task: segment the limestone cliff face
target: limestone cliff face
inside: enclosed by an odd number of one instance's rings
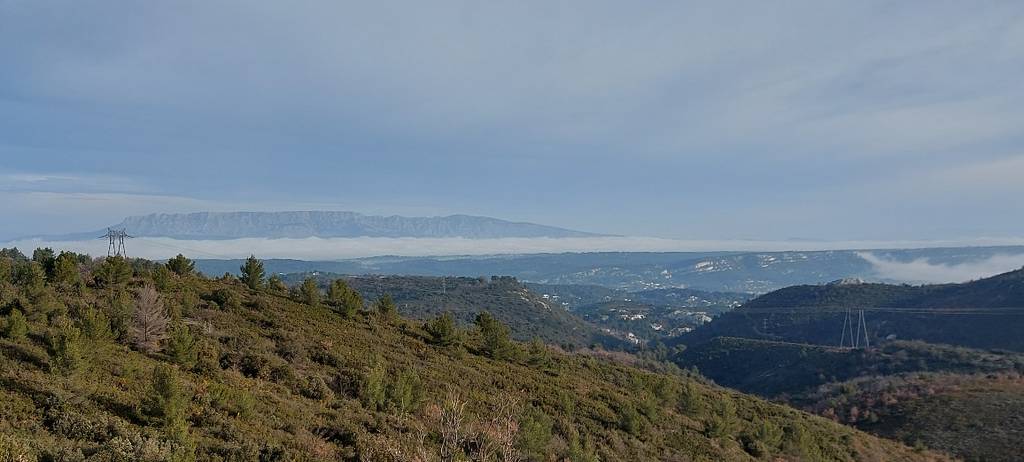
[[[458,237],[474,239],[516,237],[549,237],[553,238],[594,236],[592,234],[530,223],[514,222],[485,217],[461,215],[438,217],[371,216],[350,212],[326,211],[293,211],[289,212],[206,212],[183,214],[156,214],[130,217],[114,227],[127,229],[134,236],[157,236],[187,239],[228,239],[252,237],[273,238],[334,237]]]

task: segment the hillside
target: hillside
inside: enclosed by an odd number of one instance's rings
[[[1024,449],[1024,381],[1020,373],[986,374],[914,373],[882,377],[868,377],[835,384],[793,399],[794,405],[878,435],[900,440],[912,445],[918,444],[948,452],[969,461],[1011,462],[1018,460]]]
[[[860,283],[839,283],[823,285],[789,287],[761,296],[722,316],[713,323],[680,339],[683,344],[697,345],[718,336],[739,337],[824,345],[839,345],[848,308],[856,318],[860,309],[864,311],[868,337],[874,343],[887,339],[908,339],[978,348],[1024,351],[1024,338],[1019,334],[1024,328],[1024,269],[962,284],[914,286]]]
[[[177,260],[172,269],[142,261],[95,260],[69,254],[53,260],[43,252],[36,261],[0,259],[3,335],[0,344],[0,453],[10,460],[370,460],[374,461],[489,460],[943,460],[939,456],[910,449],[795,410],[710,386],[693,378],[646,371],[585,356],[565,354],[541,346],[502,342],[500,323],[460,332],[434,322],[429,329],[382,311],[358,311],[347,317],[328,304],[299,302],[272,287],[253,289],[232,278],[213,280],[190,275],[187,261]],[[168,321],[172,327],[165,338],[162,325]]]
[[[696,369],[719,384],[777,400],[883,437],[897,439],[911,446],[921,445],[945,451],[967,460],[1015,461],[1024,449],[1024,413],[1024,355],[992,352],[918,342],[893,341],[872,349],[851,349],[732,338],[717,338],[709,342],[686,350],[676,358],[678,364]]]
[[[587,346],[598,343],[614,346],[620,342],[601,332],[598,328],[564,309],[561,305],[537,295],[513,278],[505,277],[477,278],[454,277],[382,276],[344,276],[320,273],[314,276],[324,289],[335,279],[341,278],[362,294],[368,303],[372,303],[385,293],[392,297],[402,315],[416,320],[428,320],[446,311],[452,313],[457,321],[464,325],[472,324],[477,314],[485,310],[510,327],[513,337],[526,342],[535,337],[548,343],[570,348]],[[284,281],[292,286],[300,283],[308,274],[283,275]]]
[[[1024,372],[1024,355],[991,352],[919,342],[891,341],[872,349],[851,349],[738,338],[720,337],[700,345],[688,348],[674,360],[682,367],[695,367],[704,375],[719,384],[757,395],[774,398],[810,393],[823,385],[866,377],[874,377],[915,372],[980,373],[1009,372]]]
[[[1021,269],[970,282],[959,284],[927,285],[918,286],[836,282],[831,284],[811,286],[805,285],[786,288],[761,296],[746,305],[751,308],[797,307],[868,307],[911,308],[1024,308],[1024,269]]]
[[[1023,449],[1020,436],[1024,433],[1024,420],[1019,419],[1024,389],[1019,378],[1024,371],[1024,342],[1020,336],[1024,323],[1024,269],[966,283],[918,286],[874,284],[846,280],[824,285],[791,287],[764,295],[678,339],[688,347],[674,359],[682,367],[694,367],[719,384],[784,401],[881,436],[899,439],[906,443],[944,450],[968,460],[1016,460]],[[861,309],[872,348],[838,348],[848,309],[856,322]]]
[[[374,216],[342,211],[286,211],[282,212],[203,212],[184,214],[154,214],[128,217],[112,227],[116,229],[128,229],[133,236],[150,237],[168,237],[178,239],[296,238],[317,237],[404,237],[427,238],[460,237],[473,239],[518,237],[523,238],[546,237],[552,238],[596,236],[594,234],[529,223],[508,221],[486,217],[459,215],[431,217]],[[84,233],[89,237],[95,237],[96,233]]]

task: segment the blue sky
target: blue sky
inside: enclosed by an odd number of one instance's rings
[[[96,229],[132,214],[169,211],[327,209],[403,215],[478,214],[608,233],[691,239],[965,239],[1024,235],[1024,91],[1024,2],[505,2],[174,2],[0,0],[0,215],[0,238]]]

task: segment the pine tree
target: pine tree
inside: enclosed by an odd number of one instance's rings
[[[532,406],[531,405],[520,419],[519,424],[519,440],[518,445],[523,454],[530,460],[545,460],[547,447],[553,436],[553,420],[541,410]]]
[[[183,255],[179,253],[177,256],[167,261],[165,266],[171,271],[179,276],[189,276],[194,272],[195,266],[194,262]]]
[[[183,324],[178,324],[171,328],[166,347],[165,352],[171,359],[175,363],[180,365],[185,368],[190,368],[194,366],[198,358],[198,344],[197,340],[193,335],[190,328]]]
[[[550,364],[551,360],[550,353],[547,347],[540,339],[535,337],[529,343],[528,348],[529,362],[534,365],[539,366],[546,366]]]
[[[77,328],[66,318],[62,318],[58,322],[53,333],[51,335],[50,342],[52,357],[52,365],[55,371],[65,375],[69,375],[81,367],[85,363],[84,348],[82,340],[81,331]]]
[[[188,401],[184,389],[173,366],[162,364],[155,366],[153,371],[150,391],[145,404],[145,412],[161,425],[166,435],[173,441],[181,443],[189,442],[187,414]]]
[[[50,248],[37,248],[33,253],[32,260],[40,265],[48,277],[53,275],[53,273],[55,262],[55,252]]]
[[[707,436],[714,438],[720,438],[732,436],[736,431],[739,422],[736,413],[736,406],[732,399],[727,396],[722,396],[714,402],[714,411],[706,424],[705,429]]]
[[[363,300],[359,292],[352,288],[343,279],[335,279],[329,287],[328,298],[334,308],[345,318],[350,319],[355,316],[359,309],[363,308]]]
[[[386,322],[393,322],[398,316],[397,308],[390,294],[385,294],[375,302],[375,310],[380,319]]]
[[[416,372],[410,369],[403,369],[394,380],[387,388],[387,397],[388,407],[400,415],[414,411],[418,406],[422,399],[422,383]]]
[[[321,293],[316,279],[312,277],[307,277],[303,282],[297,291],[301,301],[311,306],[319,306],[321,297]]]
[[[80,281],[80,276],[78,266],[78,259],[75,254],[68,252],[61,252],[59,256],[55,259],[52,280],[56,284],[63,287],[70,287],[76,284]]]
[[[42,267],[39,263],[32,261],[22,261],[15,265],[13,278],[15,284],[21,288],[25,293],[31,297],[36,297],[45,289],[46,275]]]
[[[460,342],[458,329],[455,322],[454,318],[450,312],[446,311],[440,315],[424,324],[424,328],[431,337],[433,343],[440,346],[449,346],[456,345]]]
[[[147,286],[139,291],[134,311],[130,333],[134,344],[140,350],[151,353],[157,351],[160,343],[166,336],[169,318],[156,290],[151,286]]]
[[[382,362],[379,359],[370,370],[364,375],[360,392],[360,397],[363,404],[366,408],[376,411],[384,410],[387,402],[387,370]]]
[[[508,359],[512,356],[512,346],[509,328],[495,318],[488,311],[484,311],[479,313],[476,319],[476,323],[480,331],[482,339],[481,351],[488,357],[501,360]]]
[[[79,321],[80,327],[84,336],[96,345],[101,344],[112,339],[113,334],[109,317],[102,311],[93,307],[88,307],[82,311],[79,317]]]
[[[698,388],[692,380],[686,380],[683,386],[679,399],[679,406],[684,413],[692,417],[699,417],[703,415],[705,410],[703,401],[702,394]]]
[[[6,317],[6,321],[3,332],[5,337],[12,340],[19,340],[25,337],[28,331],[28,327],[26,319],[22,312],[14,308]]]
[[[0,256],[0,285],[10,282],[12,279],[14,263],[12,259],[8,257]]]
[[[265,274],[263,262],[255,257],[254,255],[251,255],[240,268],[241,272],[241,279],[250,289],[255,290],[261,289],[264,283]]]
[[[96,281],[103,287],[120,287],[127,283],[133,276],[133,269],[129,261],[122,257],[118,256],[105,258],[94,273]]]

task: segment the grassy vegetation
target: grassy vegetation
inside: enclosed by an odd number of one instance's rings
[[[793,402],[806,409],[879,435],[902,440],[910,445],[921,445],[945,451],[969,461],[1016,461],[1024,451],[1024,378],[1016,373],[984,374],[912,373],[883,377],[869,377],[833,384],[809,394],[795,398]]]
[[[43,262],[3,258],[0,301],[4,337],[0,342],[0,451],[3,460],[403,460],[572,460],[936,460],[936,456],[873,437],[802,412],[710,386],[684,374],[658,374],[584,355],[567,354],[535,342],[529,345],[503,340],[500,320],[482,318],[479,328],[452,330],[445,320],[426,330],[420,323],[367,310],[346,317],[328,303],[305,303],[302,293],[290,294],[253,277],[246,284],[234,278],[208,279],[189,274],[188,265],[164,266],[142,261],[77,259],[72,282],[59,279]],[[147,287],[156,288],[156,301],[150,300]]]

